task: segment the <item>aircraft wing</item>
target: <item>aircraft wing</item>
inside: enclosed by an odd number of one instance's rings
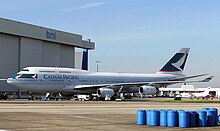
[[[7,81],[7,79],[0,79],[0,81]]]
[[[202,82],[208,82],[215,76],[211,76],[209,77],[208,77],[202,80],[198,80],[186,81],[166,81],[156,82],[152,82],[152,84],[171,84],[184,83],[189,83]]]
[[[169,80],[173,81],[182,81],[188,79],[199,77],[203,76],[208,75],[207,73],[205,74],[201,74],[189,76],[185,77],[181,77],[172,79]]]
[[[78,90],[82,89],[95,88],[107,87],[120,86],[136,86],[151,85],[167,85],[181,83],[188,83],[203,82],[208,82],[215,76],[211,76],[203,80],[186,81],[165,81],[149,82],[142,82],[126,83],[122,83],[106,84],[90,85],[78,85],[74,87],[74,89],[78,89]]]

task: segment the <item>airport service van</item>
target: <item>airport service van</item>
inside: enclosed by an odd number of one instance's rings
[[[90,96],[88,95],[77,95],[78,100],[81,101],[88,101],[90,98]]]

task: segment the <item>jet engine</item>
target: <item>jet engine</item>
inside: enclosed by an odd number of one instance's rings
[[[156,87],[150,86],[141,86],[139,89],[139,93],[142,95],[155,95],[156,94],[158,89]]]
[[[115,96],[114,95],[114,90],[113,89],[105,88],[99,88],[97,91],[98,96],[102,98],[105,98],[106,96],[111,97]]]

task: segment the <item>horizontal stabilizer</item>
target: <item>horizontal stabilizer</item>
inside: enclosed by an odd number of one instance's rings
[[[209,82],[211,80],[213,80],[211,79],[215,76],[211,76],[203,80],[201,81],[203,82]]]

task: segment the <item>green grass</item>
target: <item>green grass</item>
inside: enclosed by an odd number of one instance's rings
[[[151,100],[154,102],[161,102],[174,103],[220,103],[220,100]]]

